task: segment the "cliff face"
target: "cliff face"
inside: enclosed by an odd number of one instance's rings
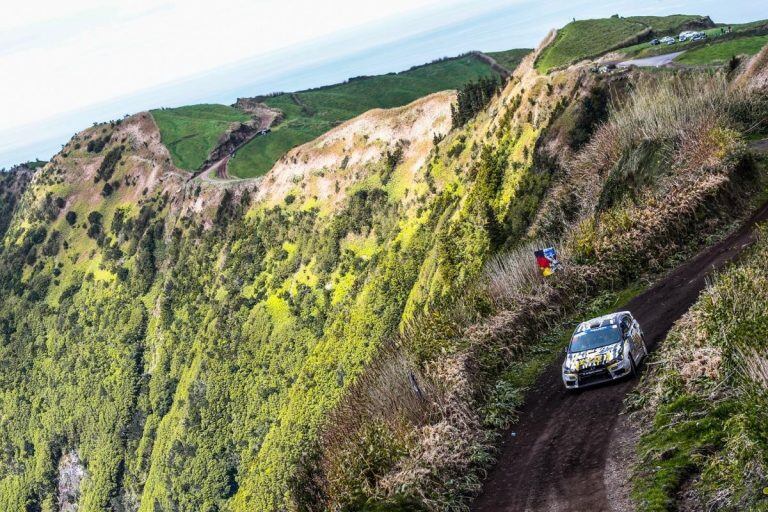
[[[559,101],[571,101],[578,82],[576,74],[551,78],[536,75],[529,58],[489,107],[467,126],[451,131],[450,108],[455,92],[436,93],[399,109],[371,111],[288,153],[265,177],[230,183],[176,170],[149,113],[140,113],[118,122],[94,126],[76,135],[50,163],[37,171],[14,209],[0,257],[1,315],[4,328],[0,436],[14,447],[0,455],[0,508],[47,507],[59,499],[54,475],[67,464],[61,457],[78,456],[77,502],[81,509],[164,510],[283,509],[293,497],[291,480],[322,419],[380,344],[415,312],[473,279],[492,247],[501,243],[491,225],[505,225],[514,196],[529,194],[533,205],[541,191],[517,191],[532,170],[537,137],[556,115]]]

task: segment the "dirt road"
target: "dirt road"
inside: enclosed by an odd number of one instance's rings
[[[607,489],[606,480],[616,480],[606,473],[606,466],[616,467],[613,450],[608,450],[620,433],[616,430],[624,396],[636,385],[637,380],[619,382],[571,394],[564,390],[560,377],[561,356],[557,361],[547,368],[527,397],[518,422],[505,436],[505,445],[497,465],[489,474],[482,493],[471,509],[478,512],[569,511],[608,512],[617,509],[609,504],[613,489]],[[709,275],[735,258],[754,241],[754,223],[768,220],[767,203],[739,230],[676,269],[650,289],[633,299],[626,307],[636,316],[643,327],[649,349],[664,339],[671,326],[695,302]]]
[[[671,53],[639,59],[627,60],[618,64],[619,67],[628,67],[632,65],[640,67],[662,67],[671,64],[677,56],[681,55],[685,51],[679,51]]]

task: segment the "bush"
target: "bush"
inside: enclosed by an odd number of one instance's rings
[[[98,138],[91,139],[88,143],[87,146],[87,151],[93,153],[97,153],[101,152],[105,145],[109,142],[110,138],[109,134]]]
[[[468,83],[458,92],[456,104],[451,106],[452,120],[453,127],[457,128],[462,126],[484,109],[490,102],[493,97],[498,91],[500,85],[495,76],[488,78],[481,78],[477,81]]]
[[[95,177],[95,183],[100,180],[109,181],[111,178],[122,156],[124,148],[123,146],[118,146],[111,149],[106,155],[102,161]]]

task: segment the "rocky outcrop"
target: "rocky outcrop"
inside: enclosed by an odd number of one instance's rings
[[[73,451],[62,456],[59,462],[57,484],[58,510],[61,512],[76,512],[79,508],[78,504],[79,500],[81,483],[86,476],[86,470],[77,453]]]

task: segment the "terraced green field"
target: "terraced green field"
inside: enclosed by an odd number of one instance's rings
[[[228,169],[230,175],[242,178],[260,176],[267,172],[279,158],[292,148],[315,138],[341,123],[374,108],[390,108],[404,105],[426,95],[443,90],[459,88],[468,82],[494,73],[488,64],[471,55],[445,60],[414,68],[404,72],[354,79],[341,84],[291,94],[287,93],[264,99],[265,104],[284,111],[285,121],[266,136],[255,138],[239,150],[231,160]]]
[[[738,39],[719,42],[715,41],[706,45],[686,52],[675,59],[679,63],[688,65],[701,66],[719,64],[724,64],[734,56],[742,55],[746,55],[750,56],[758,53],[768,42],[768,35],[746,37]]]
[[[202,104],[169,109],[160,109],[150,111],[160,131],[162,141],[169,150],[174,164],[178,168],[192,171],[197,169],[201,166],[217,143],[220,136],[233,122],[249,120],[249,116],[242,112],[229,106],[214,104]]]
[[[683,24],[701,18],[695,15],[673,15],[664,17],[645,16],[627,17],[615,17],[602,19],[578,20],[568,24],[559,31],[555,41],[544,50],[537,60],[536,66],[539,71],[544,73],[555,67],[563,66],[583,59],[600,55],[629,41],[640,34],[646,29],[651,28],[655,34],[675,33]]]

